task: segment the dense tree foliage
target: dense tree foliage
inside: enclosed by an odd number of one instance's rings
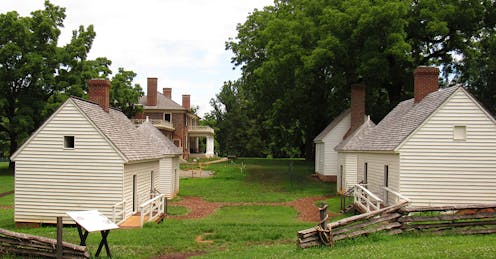
[[[58,46],[58,40],[65,16],[65,9],[54,5],[46,0],[44,9],[32,12],[30,16],[22,17],[15,11],[0,14],[0,70],[0,134],[0,156],[10,156],[27,138],[38,127],[71,95],[85,97],[87,90],[87,80],[93,78],[106,78],[112,73],[110,69],[111,61],[103,57],[92,60],[86,59],[96,34],[92,26],[85,27],[81,26],[73,32],[70,42],[63,46]],[[126,71],[122,68],[111,83],[117,88],[113,93],[114,100],[112,102],[129,114],[135,111],[130,108],[129,101],[136,103],[142,91],[138,85],[133,86],[131,82],[135,75],[132,71]]]
[[[332,119],[349,106],[350,85],[363,80],[367,88],[367,112],[377,122],[400,101],[411,97],[413,93],[412,70],[420,65],[435,65],[441,67],[445,80],[441,83],[448,84],[454,80],[474,86],[475,94],[488,106],[494,106],[495,87],[491,87],[495,71],[494,54],[494,30],[495,22],[494,1],[418,0],[414,1],[394,0],[387,1],[367,0],[276,0],[274,5],[252,12],[243,24],[239,24],[237,37],[226,42],[226,48],[234,53],[233,64],[241,69],[242,75],[238,81],[226,84],[212,102],[214,110],[210,116],[215,117],[221,152],[263,156],[304,156],[311,159],[313,152],[313,139]]]
[[[111,93],[110,91],[111,105],[114,107],[119,109],[130,118],[134,116],[142,107],[134,105],[138,103],[139,99],[144,93],[140,85],[138,84],[133,84],[133,81],[136,76],[136,73],[132,71],[128,71],[123,68],[119,68],[118,73],[112,78],[111,83]]]

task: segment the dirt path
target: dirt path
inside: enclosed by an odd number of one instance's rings
[[[3,193],[0,193],[0,197],[3,197],[14,193],[14,190],[6,192]]]
[[[186,207],[189,211],[189,213],[185,215],[175,216],[168,216],[169,218],[180,219],[187,219],[204,218],[214,213],[219,208],[227,206],[286,206],[295,208],[297,210],[300,220],[308,222],[319,222],[319,212],[318,207],[313,204],[317,201],[329,198],[331,196],[316,196],[314,197],[308,197],[289,202],[209,202],[199,197],[185,197],[180,201],[171,203],[170,206],[181,206]],[[328,212],[329,216],[333,216],[338,215],[332,212]]]

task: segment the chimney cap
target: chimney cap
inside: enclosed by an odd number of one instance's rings
[[[431,66],[420,66],[416,68],[415,67],[414,74],[439,74],[439,68]]]

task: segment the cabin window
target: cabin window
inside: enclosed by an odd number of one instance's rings
[[[453,133],[453,139],[456,140],[465,140],[466,138],[466,126],[454,126]]]
[[[367,184],[368,180],[368,163],[364,163],[364,176],[363,183],[366,184]]]
[[[343,165],[340,165],[340,173],[339,171],[340,175],[339,174],[340,178],[340,190],[343,191],[344,191],[344,187],[345,183],[344,178],[344,170]]]
[[[171,113],[164,113],[164,117],[163,115],[165,121],[171,122]]]
[[[75,145],[75,137],[73,136],[64,136],[64,148],[70,149],[74,149]]]
[[[387,187],[389,186],[389,167],[390,166],[386,165],[384,167],[384,186]]]

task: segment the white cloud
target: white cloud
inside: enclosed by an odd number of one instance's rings
[[[229,37],[236,37],[236,24],[244,22],[249,13],[256,8],[260,9],[267,5],[273,4],[273,0],[147,0],[140,1],[122,0],[87,0],[83,1],[65,0],[51,0],[54,4],[66,8],[66,19],[60,40],[61,44],[68,42],[74,29],[81,25],[87,26],[93,24],[97,33],[89,58],[104,56],[113,61],[113,72],[120,66],[138,73],[136,80],[146,91],[146,77],[159,77],[159,90],[163,87],[173,87],[173,100],[181,103],[181,94],[191,94],[191,105],[200,105],[200,115],[210,110],[209,100],[218,92],[224,81],[237,79],[239,71],[233,71],[230,62],[230,53],[224,50],[225,44]],[[43,8],[43,1],[25,0],[1,0],[0,13],[15,10],[24,16],[35,10]]]

